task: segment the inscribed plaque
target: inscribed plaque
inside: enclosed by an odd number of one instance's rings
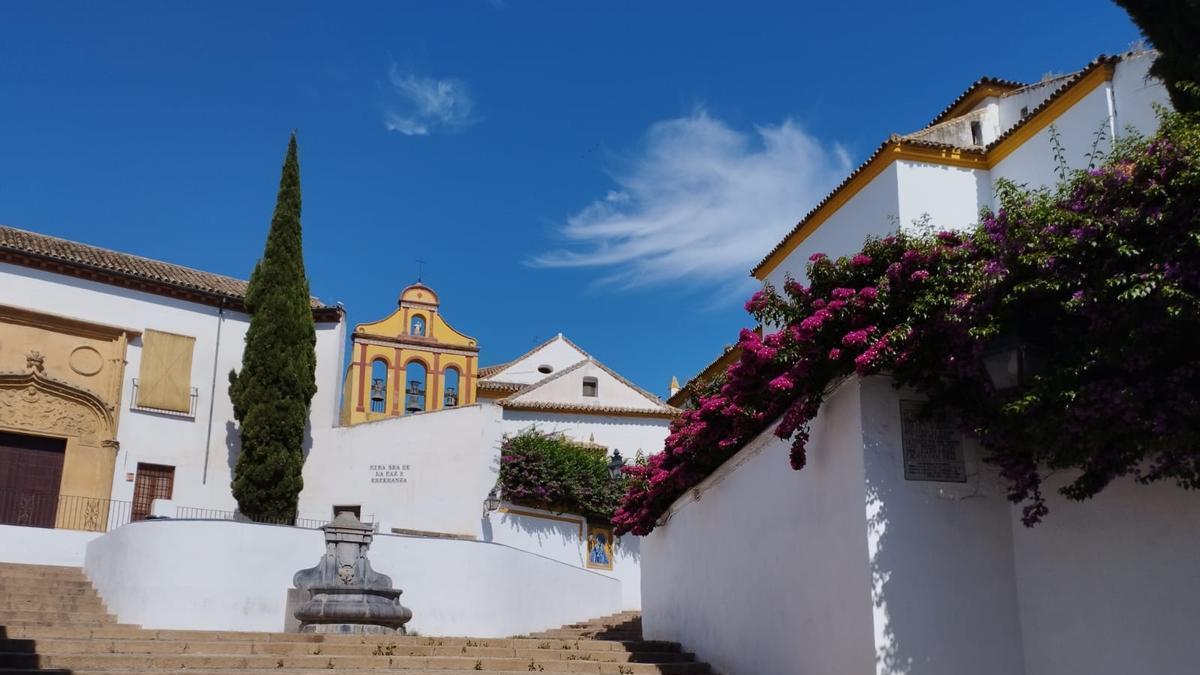
[[[963,483],[967,481],[962,437],[956,428],[943,420],[921,416],[923,401],[900,401],[904,474],[905,480],[916,481],[955,482]]]

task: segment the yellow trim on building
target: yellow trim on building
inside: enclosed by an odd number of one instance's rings
[[[764,280],[821,225],[896,160],[903,160],[973,169],[991,169],[1098,87],[1112,79],[1116,67],[1111,62],[1098,65],[1029,118],[1015,128],[985,153],[950,148],[919,146],[907,143],[902,139],[892,139],[855,175],[840,187],[787,237],[779,248],[772,253],[751,272],[760,281]]]

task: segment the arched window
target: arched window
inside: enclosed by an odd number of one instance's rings
[[[598,397],[598,381],[596,377],[589,377],[583,377],[582,388],[582,395],[586,397]]]
[[[411,320],[410,325],[410,335],[424,337],[426,334],[426,327],[425,318],[421,315],[414,315]]]
[[[410,413],[424,411],[426,407],[426,368],[420,361],[411,361],[406,368],[406,379],[405,412]]]
[[[459,405],[459,371],[453,367],[449,367],[445,370],[444,377],[444,396],[443,407],[453,407]]]
[[[377,359],[372,364],[371,368],[370,411],[376,413],[381,413],[386,411],[387,390],[388,372],[389,368],[387,362],[382,359]]]

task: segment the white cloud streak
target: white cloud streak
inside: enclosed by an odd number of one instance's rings
[[[657,122],[648,129],[642,145],[621,171],[612,174],[617,188],[569,217],[559,230],[568,243],[564,248],[535,256],[527,263],[542,267],[594,267],[608,270],[599,281],[628,287],[680,281],[744,289],[747,272],[850,170],[850,157],[839,145],[824,145],[789,119],[776,126],[755,127],[753,133],[738,131],[701,109],[689,116]]]
[[[421,77],[409,72],[403,72],[393,64],[389,78],[398,102],[386,111],[384,123],[388,130],[411,136],[425,136],[437,132],[456,132],[469,126],[476,121],[473,115],[473,103],[467,84],[459,79]]]

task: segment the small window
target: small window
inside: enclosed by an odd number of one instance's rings
[[[173,484],[175,467],[171,466],[143,463],[138,462],[131,513],[131,520],[138,521],[147,519],[151,513],[154,499],[171,500],[173,493]]]
[[[598,397],[598,382],[596,377],[583,377],[582,392],[583,396],[588,397]]]
[[[426,326],[424,317],[420,315],[416,315],[411,319],[410,326],[410,335],[424,337],[426,334]]]
[[[553,366],[546,364],[542,364],[537,367],[537,372],[544,374],[549,374],[553,372]]]
[[[972,144],[978,146],[983,144],[982,124],[978,121],[972,121],[970,124],[970,128],[972,140]]]

